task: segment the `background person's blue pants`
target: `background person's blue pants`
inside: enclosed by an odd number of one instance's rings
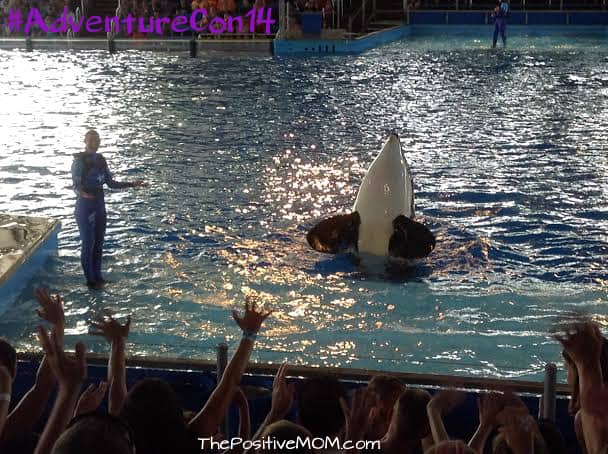
[[[498,36],[500,34],[504,45],[506,46],[506,21],[503,19],[498,18],[495,22],[495,26],[493,38],[493,47],[496,47]]]
[[[107,216],[106,215],[105,204],[103,200],[87,200],[79,198],[76,203],[75,215],[80,233],[81,243],[81,262],[86,279],[89,284],[103,281],[102,280],[101,268],[102,264],[103,244],[105,233]]]

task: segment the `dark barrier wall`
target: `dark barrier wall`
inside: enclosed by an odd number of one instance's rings
[[[170,383],[181,398],[184,409],[198,411],[208,398],[216,383],[215,374],[208,372],[168,370],[164,369],[132,368],[128,367],[127,372],[127,380],[129,389],[138,381],[145,378],[160,378]],[[262,422],[270,408],[273,377],[265,376],[245,376],[242,385],[248,385],[253,392],[249,399],[252,434]],[[444,419],[447,430],[451,438],[469,439],[475,431],[478,423],[478,414],[476,402],[477,395],[471,391],[462,405]],[[38,362],[19,362],[17,379],[14,381],[12,408],[34,383],[38,366]],[[567,444],[569,454],[580,454],[573,428],[573,420],[567,413],[568,400],[562,398],[557,400],[556,417]],[[89,365],[87,382],[82,386],[83,391],[91,383],[97,383],[106,379],[107,369],[102,365]],[[232,408],[230,414],[230,434],[223,437],[237,436],[238,416],[236,408]],[[534,396],[523,396],[524,401],[534,416],[538,415],[538,399]],[[360,383],[345,381],[345,387],[353,389],[364,385]],[[288,418],[295,421],[297,401]],[[50,404],[43,418],[47,418],[50,411]],[[107,400],[103,400],[102,407],[107,406]],[[289,382],[295,381],[297,387],[297,380],[288,379]]]
[[[582,26],[597,25],[608,25],[608,12],[556,12],[552,11],[542,12],[525,12],[513,11],[510,15],[509,24],[516,25],[544,25],[548,26],[565,25],[578,25]],[[477,12],[465,11],[459,12],[455,11],[443,12],[414,11],[409,13],[409,20],[411,25],[484,25],[493,23],[489,12]]]

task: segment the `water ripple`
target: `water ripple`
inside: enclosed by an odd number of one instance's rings
[[[33,285],[44,284],[65,294],[70,338],[84,335],[92,351],[104,350],[102,342],[86,335],[86,321],[107,309],[134,317],[130,349],[138,354],[213,358],[212,347],[221,340],[238,341],[228,313],[247,292],[258,292],[275,311],[257,354],[260,361],[288,360],[298,363],[506,377],[536,377],[546,361],[559,361],[558,349],[547,333],[552,322],[572,310],[587,310],[599,318],[607,316],[608,194],[606,51],[597,46],[530,46],[497,53],[487,51],[483,43],[429,37],[400,42],[354,58],[290,59],[213,57],[194,60],[167,54],[124,52],[110,58],[104,52],[0,52],[0,133],[5,147],[0,152],[0,210],[61,218],[60,252]],[[438,250],[406,279],[390,280],[361,272],[346,256],[330,257],[313,253],[305,243],[305,232],[318,218],[351,208],[359,183],[389,130],[398,130],[415,176],[418,213],[438,236]],[[109,220],[105,266],[113,283],[105,293],[93,294],[83,289],[69,171],[73,153],[81,151],[84,130],[95,126],[102,135],[102,149],[118,179],[146,178],[152,186],[144,191],[112,192],[107,196]],[[23,348],[36,348],[34,304],[30,287],[0,321],[0,331]]]

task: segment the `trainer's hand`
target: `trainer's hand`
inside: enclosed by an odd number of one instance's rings
[[[142,180],[135,180],[137,181],[133,182],[134,187],[148,187],[149,185],[146,181]]]

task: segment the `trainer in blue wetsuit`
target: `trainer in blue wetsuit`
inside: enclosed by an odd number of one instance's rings
[[[505,1],[501,1],[499,6],[496,7],[492,16],[494,18],[495,24],[493,39],[493,48],[497,47],[496,46],[499,34],[500,34],[503,42],[503,45],[506,46],[506,30],[507,22],[509,11],[509,4]]]
[[[88,287],[99,289],[106,283],[101,274],[103,246],[106,226],[106,212],[103,185],[107,184],[110,188],[117,189],[132,187],[140,187],[145,185],[143,181],[129,182],[118,182],[114,180],[104,157],[96,152],[101,142],[98,133],[91,129],[85,136],[86,151],[82,153],[75,154],[72,169],[73,188],[77,196],[75,215],[79,230],[82,244],[81,255],[81,261]]]

